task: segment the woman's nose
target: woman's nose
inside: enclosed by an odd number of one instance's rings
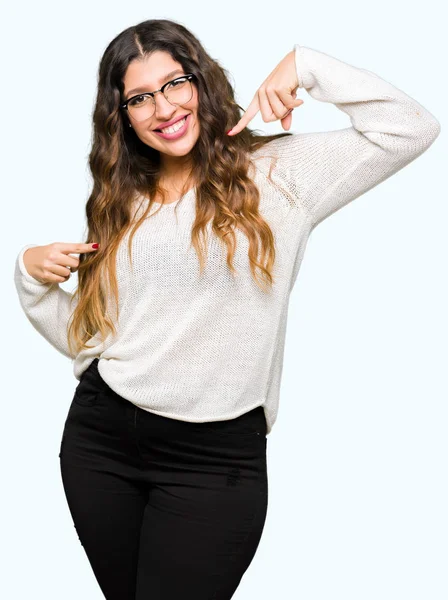
[[[160,92],[155,94],[154,98],[155,106],[155,111],[154,116],[159,120],[164,121],[168,121],[177,107],[170,103],[163,94]]]

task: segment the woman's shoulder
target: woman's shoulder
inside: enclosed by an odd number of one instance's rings
[[[294,171],[300,161],[303,147],[302,134],[289,134],[281,135],[272,138],[251,152],[251,160],[255,170],[253,176],[260,192],[260,206],[265,214],[276,214],[282,218],[292,210],[296,210],[302,207],[298,201],[299,185]]]
[[[309,154],[308,150],[309,144],[307,144],[308,134],[298,133],[288,133],[285,135],[281,134],[271,139],[257,147],[257,145],[251,153],[251,160],[256,168],[266,174],[274,175],[281,180],[288,176],[292,169],[297,169],[299,164],[306,161]]]
[[[291,132],[285,132],[284,134],[280,134],[264,143],[259,145],[255,144],[254,150],[251,153],[252,158],[257,160],[264,159],[283,159],[287,161],[288,159],[297,160],[306,158],[304,152],[326,135],[326,132],[295,133]]]

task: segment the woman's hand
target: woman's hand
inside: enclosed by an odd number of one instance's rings
[[[300,99],[296,99],[296,91],[299,85],[295,61],[295,50],[291,50],[281,61],[263,83],[257,91],[250,105],[239,121],[227,134],[234,135],[242,131],[255,116],[260,109],[264,122],[271,122],[280,119],[285,130],[289,130],[292,120],[292,112],[294,108],[300,106],[304,101]]]
[[[72,272],[77,271],[79,264],[79,258],[70,256],[70,252],[78,254],[90,252],[95,252],[97,249],[94,244],[80,243],[68,243],[56,242],[43,246],[37,246],[27,249],[23,255],[23,261],[27,271],[30,275],[42,283],[57,283],[66,281],[70,276]]]

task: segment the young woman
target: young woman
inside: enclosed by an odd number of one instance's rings
[[[327,217],[404,167],[424,152],[438,136],[441,124],[421,104],[372,72],[350,65],[319,51],[296,44],[261,85],[247,111],[242,116],[225,70],[209,56],[190,30],[170,20],[150,20],[124,30],[107,47],[99,67],[98,94],[93,118],[94,138],[89,161],[94,183],[86,208],[88,227],[87,242],[24,246],[16,259],[15,283],[23,310],[34,327],[58,350],[74,361],[74,375],[79,381],[66,419],[59,455],[65,493],[74,523],[101,590],[108,600],[229,600],[256,553],[266,518],[268,499],[266,458],[267,438],[277,418],[288,303],[311,231]],[[330,102],[349,116],[351,127],[320,133],[257,135],[247,125],[259,110],[265,122],[278,120],[289,129],[299,87],[316,100]],[[77,291],[70,295],[59,286],[77,270]]]

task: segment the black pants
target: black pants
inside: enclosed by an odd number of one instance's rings
[[[166,418],[140,409],[114,392],[100,377],[96,358],[83,374],[75,392],[64,427],[59,456],[63,486],[75,528],[103,594],[107,600],[230,600],[255,554],[260,541],[267,513],[268,497],[266,421],[262,407],[258,407],[233,420],[195,423]]]

